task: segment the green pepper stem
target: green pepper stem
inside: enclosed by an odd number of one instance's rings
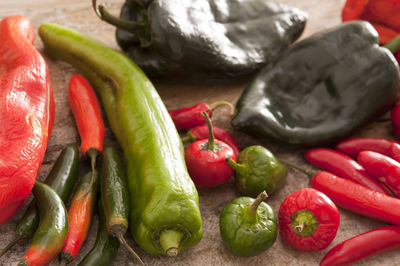
[[[192,142],[196,141],[196,137],[192,134],[189,132],[188,132],[186,136],[182,137],[182,142]]]
[[[91,163],[91,179],[87,189],[79,198],[78,201],[80,200],[88,194],[92,190],[95,178],[95,174],[96,158],[99,153],[99,151],[98,150],[94,148],[90,148],[87,152],[88,157],[89,156]]]
[[[249,166],[245,164],[241,164],[236,162],[232,159],[228,157],[226,157],[225,160],[228,164],[230,166],[234,169],[234,171],[238,173],[240,175],[238,176],[242,176],[246,177],[248,173],[249,167]]]
[[[255,223],[257,220],[257,210],[259,206],[268,196],[266,192],[264,191],[257,196],[253,203],[249,206],[247,210],[247,214],[244,216],[244,220],[251,223]]]
[[[204,116],[206,123],[208,127],[209,137],[208,135],[207,149],[213,151],[215,151],[216,147],[215,139],[212,127],[212,123],[210,118],[208,114],[205,112],[200,113]]]
[[[183,236],[183,233],[179,231],[168,229],[166,229],[161,232],[159,240],[162,248],[163,248],[164,252],[169,256],[177,256],[179,252],[179,246]]]
[[[394,54],[400,50],[400,35],[399,35],[384,46],[386,48],[389,50]]]
[[[13,240],[5,247],[1,250],[0,251],[0,257],[2,256],[10,249],[18,242],[25,237],[22,234],[18,236]]]
[[[314,175],[314,173],[291,163],[285,161],[281,161],[281,160],[279,161],[286,165],[296,170],[301,172],[306,175],[311,179]]]
[[[218,101],[210,105],[210,109],[211,113],[215,111],[215,109],[216,109],[222,106],[228,106],[230,111],[229,112],[230,115],[233,115],[235,112],[235,108],[230,102],[226,101]]]
[[[117,234],[116,235],[116,236],[121,244],[138,260],[141,265],[145,265],[144,263],[134,250],[130,246],[126,241],[122,234],[123,233],[119,233]]]

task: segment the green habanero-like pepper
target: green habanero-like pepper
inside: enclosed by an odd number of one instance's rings
[[[143,72],[127,57],[121,53],[104,45],[93,39],[71,29],[55,24],[44,24],[39,27],[39,34],[49,55],[67,62],[78,68],[91,83],[101,98],[110,126],[124,152],[127,169],[127,179],[130,196],[130,217],[129,226],[134,239],[145,251],[155,254],[174,255],[167,254],[167,250],[174,248],[179,252],[199,242],[202,236],[201,218],[198,203],[198,193],[186,169],[183,154],[183,145],[172,120],[165,106],[153,85]]]
[[[400,87],[400,77],[398,65],[395,59],[389,50],[378,45],[378,34],[368,22],[356,21],[342,24],[336,27],[314,35],[295,44],[276,61],[267,65],[243,92],[237,104],[237,113],[231,122],[235,128],[256,136],[264,137],[294,146],[313,146],[335,141],[349,135],[387,110],[397,99],[396,93]]]
[[[127,0],[122,8],[120,18],[113,17],[102,5],[96,6],[96,0],[92,0],[94,9],[100,18],[118,27],[116,34],[117,42],[130,58],[142,68],[147,75],[188,74],[223,76],[239,76],[252,73],[280,55],[283,51],[301,35],[306,24],[307,16],[303,11],[283,4],[262,0],[153,0],[149,1],[137,0]]]

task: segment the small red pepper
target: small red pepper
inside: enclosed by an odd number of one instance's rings
[[[321,148],[318,148],[309,150],[305,153],[305,157],[307,161],[316,166],[334,174],[353,181],[371,189],[388,195],[387,191],[385,189],[377,180],[370,176],[368,174],[364,168],[361,165],[351,158],[344,154],[331,149]]]
[[[398,162],[400,162],[400,144],[394,143],[390,146],[389,151],[389,152],[388,156],[397,161]]]
[[[325,249],[332,241],[335,237],[340,223],[340,216],[339,211],[335,204],[324,194],[312,188],[303,188],[287,196],[280,206],[278,218],[280,235],[285,242],[294,248],[303,251],[317,251]]]
[[[398,143],[392,140],[380,138],[351,138],[342,141],[336,144],[335,149],[357,160],[358,153],[362,151],[374,151],[383,154],[388,155],[390,147],[393,143]]]
[[[209,138],[205,139],[199,140],[189,145],[185,151],[185,159],[189,174],[197,188],[205,188],[214,187],[222,184],[229,180],[233,174],[234,171],[224,159],[229,158],[236,161],[236,157],[232,148],[227,144],[219,140],[215,140],[212,129],[211,121],[206,112],[202,112],[205,118],[209,129]]]
[[[359,163],[364,167],[369,174],[375,178],[380,181],[385,185],[398,197],[400,197],[400,163],[393,159],[389,157],[376,152],[368,151],[364,151],[359,153],[358,158]]]
[[[400,208],[400,199],[396,198],[377,192],[351,181],[334,175],[325,171],[319,171],[311,180],[311,186],[325,194],[337,205],[343,208],[354,212],[363,215],[390,223],[400,225],[400,212],[398,211]]]
[[[392,129],[393,132],[397,139],[400,139],[400,103],[397,103],[392,109],[390,115],[391,115]]]
[[[196,105],[175,110],[170,110],[168,111],[177,129],[189,129],[199,125],[203,125],[206,121],[202,115],[202,112],[206,112],[210,118],[212,116],[212,112],[217,108],[221,106],[226,105],[231,109],[231,113],[233,113],[234,109],[233,105],[226,101],[219,101],[214,103],[209,106],[203,102],[197,103]]]
[[[234,151],[235,155],[238,156],[240,151],[238,145],[236,141],[232,135],[226,131],[216,126],[213,126],[213,132],[216,139],[224,142],[230,146]],[[207,139],[209,135],[209,130],[207,125],[201,125],[193,128],[188,131],[186,136],[181,140],[184,141],[188,141],[192,142],[203,139]]]
[[[103,150],[103,146],[105,133],[105,128],[101,112],[101,108],[96,95],[90,83],[81,75],[76,74],[71,77],[69,84],[69,96],[70,104],[78,129],[81,139],[81,149],[82,153],[90,157],[92,169],[92,176],[91,183],[88,189],[89,192],[94,182],[95,164],[97,155]]]
[[[375,229],[353,237],[333,247],[324,257],[320,263],[320,266],[349,265],[368,257],[381,253],[393,250],[400,249],[400,226],[386,226]]]

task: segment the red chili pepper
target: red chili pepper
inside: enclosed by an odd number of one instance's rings
[[[362,166],[354,160],[346,155],[341,153],[334,150],[322,148],[318,148],[309,150],[305,153],[305,157],[307,161],[322,169],[330,172],[334,174],[353,181],[371,189],[388,195],[388,193],[385,189],[377,180],[370,176]]]
[[[347,0],[345,5],[342,10],[342,21],[357,20],[365,20],[371,22],[371,23],[379,33],[380,41],[381,44],[386,44],[400,34],[400,19],[398,15],[400,12],[400,4],[398,0]]]
[[[210,118],[212,116],[212,112],[217,108],[221,106],[226,105],[231,109],[231,113],[233,113],[234,109],[233,105],[226,101],[219,101],[208,106],[206,103],[202,102],[190,107],[185,107],[180,109],[174,110],[170,110],[168,111],[177,129],[189,129],[199,125],[203,125],[206,121],[202,115],[202,112],[206,112]]]
[[[287,196],[280,206],[278,218],[280,235],[285,242],[294,248],[303,251],[317,251],[325,249],[332,241],[335,237],[340,223],[340,216],[339,211],[335,204],[324,194],[312,188],[303,188],[294,193]]]
[[[351,138],[342,141],[337,144],[335,148],[337,150],[355,159],[357,158],[359,152],[364,151],[374,151],[382,154],[389,155],[389,149],[392,144],[397,142],[388,139],[378,138]]]
[[[399,65],[400,63],[400,51],[398,52],[397,53],[395,57]]]
[[[400,249],[400,226],[385,226],[364,233],[351,238],[333,247],[324,257],[320,263],[320,266],[349,265],[368,257],[381,253],[393,250]]]
[[[364,167],[369,174],[384,184],[398,197],[400,197],[400,163],[389,157],[376,152],[368,151],[364,151],[359,153],[358,158],[359,163]]]
[[[400,139],[400,103],[398,103],[392,108],[391,112],[392,130],[394,134],[397,138],[398,139]]]
[[[21,15],[7,16],[0,21],[0,34],[1,38],[0,49],[0,138],[0,225],[9,220],[23,204],[32,189],[38,174],[39,169],[43,159],[54,120],[54,103],[48,68],[44,59],[34,46],[34,29],[27,17]]]
[[[229,180],[234,172],[234,171],[225,160],[226,157],[236,161],[236,157],[232,147],[221,141],[215,140],[212,129],[211,121],[206,112],[202,112],[209,128],[209,138],[205,139],[199,140],[189,145],[185,151],[185,160],[190,176],[198,188],[205,188],[214,187],[222,184]]]
[[[388,156],[397,161],[400,162],[400,144],[394,143],[390,146],[389,151],[389,152]]]
[[[351,181],[334,175],[328,172],[320,171],[311,179],[311,186],[325,194],[336,204],[341,207],[359,214],[394,224],[400,225],[400,212],[398,211],[400,208],[400,199],[396,198],[377,192]]]
[[[236,141],[232,135],[226,131],[216,126],[211,127],[213,128],[214,137],[218,140],[222,141],[229,145],[233,150],[236,156],[238,156],[240,151],[238,145]],[[207,125],[201,125],[193,128],[188,131],[186,136],[181,140],[184,141],[188,141],[192,142],[203,139],[207,139],[209,135],[209,130]]]
[[[82,153],[90,157],[92,169],[92,176],[91,183],[88,189],[90,191],[94,182],[95,164],[97,155],[103,150],[104,137],[105,133],[105,128],[101,112],[101,108],[96,95],[90,83],[81,75],[76,74],[71,77],[69,84],[69,96],[70,104],[78,129],[81,139],[81,149]]]

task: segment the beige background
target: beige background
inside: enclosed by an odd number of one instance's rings
[[[167,258],[147,254],[134,244],[132,238],[127,234],[128,240],[135,248],[144,261],[150,265],[278,265],[317,265],[326,252],[336,244],[353,236],[385,224],[340,209],[341,222],[337,236],[328,249],[314,253],[306,253],[297,251],[284,244],[279,237],[271,249],[261,255],[250,258],[241,258],[231,255],[225,248],[220,237],[218,219],[220,212],[226,204],[239,195],[235,190],[232,181],[217,188],[200,190],[200,206],[203,218],[204,234],[202,241],[197,245],[176,258]],[[13,14],[23,14],[29,17],[36,30],[43,22],[55,22],[74,28],[118,49],[114,36],[114,28],[100,21],[92,11],[90,1],[70,0],[66,1],[44,0],[0,0],[0,18]],[[44,162],[39,177],[40,181],[44,178],[65,144],[79,142],[79,138],[68,103],[67,86],[70,76],[77,72],[71,67],[61,62],[46,57],[50,70],[56,105],[56,120]],[[195,81],[183,81],[171,79],[154,80],[155,85],[168,108],[176,108],[192,105],[200,101],[211,103],[218,100],[227,100],[235,103],[248,80],[239,81],[235,80],[224,84],[216,84],[213,80],[201,85]],[[309,20],[303,38],[318,31],[340,23],[340,10],[345,0],[283,0],[282,2],[302,9],[309,13]],[[236,138],[241,148],[254,144],[262,144],[269,148],[280,158],[311,168],[303,159],[303,150],[289,150],[269,143],[260,139],[253,139],[239,132],[233,131],[229,124],[230,118],[223,109],[215,113],[214,124],[229,130]],[[285,187],[266,201],[277,211],[282,201],[287,195],[309,185],[306,177],[294,171],[290,171]],[[400,265],[400,253],[395,251],[372,257],[357,264],[359,265]],[[377,122],[366,127],[357,135],[391,137],[390,124],[387,120]],[[0,260],[0,265],[16,265],[28,248],[30,241],[25,241],[15,247]],[[14,237],[14,230],[17,219],[23,214],[21,210],[12,220],[0,227],[0,249]],[[80,261],[93,245],[97,229],[97,219],[95,218],[88,238],[77,260]],[[113,265],[137,265],[136,261],[121,247]],[[123,0],[109,0],[108,5],[114,14],[118,13]],[[42,44],[38,36],[34,45],[42,52]],[[87,162],[81,161],[81,174],[86,170]],[[109,141],[113,138],[109,129],[107,134]],[[56,261],[51,265],[57,265]]]

